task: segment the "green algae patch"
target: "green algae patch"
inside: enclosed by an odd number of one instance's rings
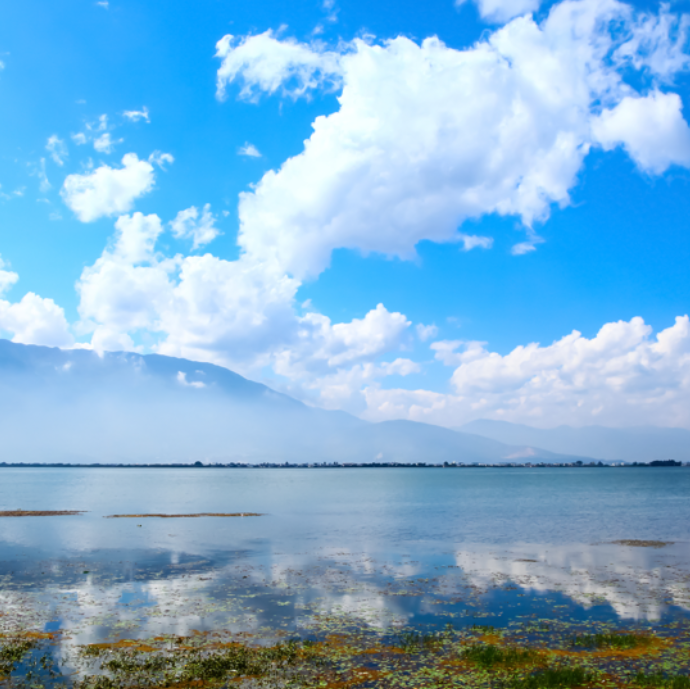
[[[632,547],[661,548],[669,545],[673,545],[673,542],[667,542],[655,540],[622,539],[622,540],[611,541],[615,544]]]

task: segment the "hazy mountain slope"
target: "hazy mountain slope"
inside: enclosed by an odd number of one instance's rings
[[[457,430],[473,433],[504,443],[518,445],[535,445],[559,453],[585,455],[599,459],[649,462],[656,459],[673,459],[681,461],[690,461],[690,431],[679,428],[642,427],[638,428],[618,429],[595,426],[576,428],[569,426],[562,426],[551,429],[541,429],[502,421],[479,420],[466,424]]]
[[[158,462],[325,462],[492,462],[537,460],[564,461],[563,456],[529,447],[508,445],[476,435],[405,421],[371,424],[345,413],[315,409],[218,366],[162,356],[127,353],[107,353],[102,356],[87,350],[68,350],[22,345],[0,339],[0,462],[103,462],[107,463]]]

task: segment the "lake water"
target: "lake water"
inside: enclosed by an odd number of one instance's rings
[[[690,601],[690,469],[621,468],[593,469],[391,469],[70,469],[4,468],[0,470],[0,510],[86,510],[79,516],[0,518],[0,627],[68,631],[64,644],[78,645],[106,639],[129,638],[221,628],[234,631],[283,630],[299,635],[317,634],[326,620],[344,620],[378,629],[479,624],[503,626],[516,619],[566,617],[573,620],[601,620],[623,625],[659,625],[688,616]],[[261,517],[169,519],[107,519],[112,514],[258,512]],[[621,540],[661,541],[664,547],[643,547],[614,543]]]

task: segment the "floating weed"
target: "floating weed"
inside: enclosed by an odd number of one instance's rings
[[[510,685],[512,689],[564,689],[583,686],[593,682],[595,678],[594,674],[581,667],[551,667],[539,670],[525,677],[513,680]]]
[[[4,639],[0,648],[0,678],[9,676],[28,653],[35,647],[37,642],[33,639],[17,637],[17,638]]]
[[[415,631],[405,631],[400,633],[397,646],[404,651],[408,653],[417,653],[425,650],[429,650],[438,645],[441,640],[438,636],[430,634],[425,634]]]
[[[507,648],[503,648],[490,644],[485,645],[472,645],[461,650],[461,657],[486,669],[491,669],[497,666],[510,667],[532,662],[536,659],[537,654],[533,649]]]
[[[649,674],[641,672],[635,676],[634,683],[641,687],[648,687],[664,689],[690,689],[690,677],[683,675],[668,676],[660,672]]]
[[[75,689],[117,689],[147,687],[170,687],[211,686],[231,680],[250,678],[261,680],[272,679],[282,685],[289,681],[288,668],[309,658],[313,644],[305,648],[294,641],[267,647],[263,646],[252,647],[235,642],[218,643],[213,640],[206,644],[198,643],[200,639],[178,637],[174,646],[166,638],[163,645],[157,648],[148,644],[128,640],[110,644],[97,644],[84,647],[80,653],[84,658],[95,661],[88,674],[74,684]]]
[[[82,646],[76,657],[69,658],[70,676],[44,680],[42,686],[57,689],[211,689],[237,686],[245,689],[527,689],[611,688],[644,689],[690,689],[690,680],[685,676],[690,642],[690,624],[686,621],[654,629],[618,631],[600,623],[551,619],[549,630],[534,631],[537,620],[530,619],[499,629],[488,627],[465,627],[438,629],[407,628],[394,633],[383,628],[376,629],[349,615],[326,615],[313,619],[301,628],[309,640],[289,639],[286,632],[263,627],[252,634],[235,634],[223,630],[115,641]],[[34,639],[25,634],[11,638],[21,642],[6,658],[13,663],[9,685],[17,689],[32,689],[36,675],[21,677],[30,660],[52,641],[41,632]],[[10,636],[0,638],[0,648],[10,648]]]
[[[628,650],[647,647],[653,644],[654,638],[647,635],[638,634],[606,633],[600,633],[598,634],[586,634],[573,637],[572,645],[580,647],[605,649]]]

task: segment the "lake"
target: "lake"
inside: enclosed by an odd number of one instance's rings
[[[353,625],[389,634],[401,628],[429,630],[480,625],[504,628],[525,619],[555,619],[649,629],[686,622],[690,608],[690,470],[683,468],[505,468],[142,469],[120,468],[0,468],[0,510],[85,510],[79,516],[0,518],[1,628],[61,632],[60,653],[98,642],[223,629],[235,633],[289,634],[305,638]],[[181,513],[261,513],[260,517],[106,518],[114,514]]]

